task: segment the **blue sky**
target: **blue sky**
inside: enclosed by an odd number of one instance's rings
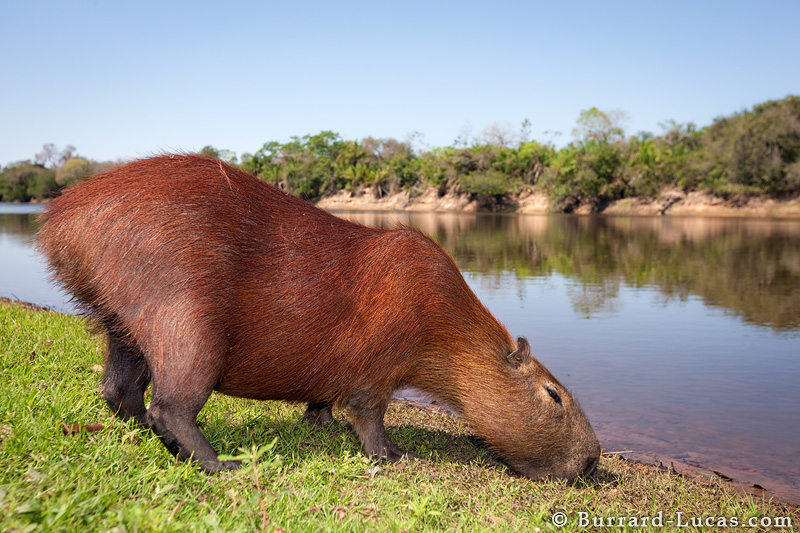
[[[449,146],[462,131],[476,135],[493,123],[510,123],[515,129],[527,117],[534,140],[566,143],[580,111],[591,107],[627,112],[626,132],[662,132],[658,124],[668,119],[706,126],[716,117],[747,109],[756,103],[800,93],[800,1],[723,2],[507,2],[414,2],[180,2],[139,0],[132,2],[4,0],[0,3],[0,165],[33,157],[45,143],[76,146],[80,155],[99,160],[138,157],[165,151],[198,150],[207,144],[237,152],[255,152],[264,143],[331,129],[349,140],[369,136],[403,138],[418,130],[426,146]]]

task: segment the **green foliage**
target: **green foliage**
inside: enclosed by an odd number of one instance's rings
[[[575,138],[582,142],[591,142],[595,141],[606,142],[615,142],[623,139],[624,135],[624,130],[620,124],[626,119],[625,113],[620,111],[610,111],[606,112],[593,108],[581,111],[580,116],[572,133]]]
[[[28,162],[22,162],[4,169],[0,176],[0,200],[8,202],[21,201],[40,200],[52,196],[58,188],[56,182],[56,172],[41,165]]]
[[[461,188],[471,194],[490,196],[497,196],[505,194],[514,188],[507,174],[492,169],[485,171],[479,171],[468,174],[460,178]]]
[[[702,154],[708,170],[700,181],[716,193],[739,192],[776,193],[797,192],[800,188],[800,120],[800,97],[790,96],[783,100],[768,102],[755,106],[752,111],[717,120],[704,134],[703,140],[708,150]]]
[[[546,192],[554,203],[601,203],[632,196],[657,197],[665,188],[704,189],[719,194],[737,193],[800,193],[800,98],[791,96],[783,100],[759,104],[750,112],[719,119],[709,128],[700,131],[691,123],[685,125],[670,121],[662,125],[664,132],[658,136],[644,131],[625,140],[622,125],[626,115],[619,111],[604,111],[594,108],[582,111],[573,132],[578,140],[560,149],[536,142],[524,142],[513,148],[509,143],[491,142],[464,147],[442,147],[415,154],[408,144],[391,139],[366,138],[360,141],[345,141],[332,132],[292,139],[289,143],[268,142],[255,155],[242,158],[242,168],[295,193],[312,199],[336,190],[371,187],[378,196],[388,191],[433,186],[441,191],[458,190],[475,195],[496,197],[530,187]]]
[[[657,195],[661,186],[662,171],[666,157],[665,151],[650,136],[641,136],[630,139],[626,163],[622,172],[623,179],[632,195],[653,197]]]
[[[571,198],[579,200],[611,200],[625,196],[626,185],[621,178],[622,174],[621,167],[623,161],[621,147],[600,141],[590,141],[579,145],[572,144],[558,152],[551,165],[550,184],[551,196],[556,203]]]
[[[290,192],[314,200],[339,190],[371,189],[376,196],[398,191],[436,187],[441,195],[449,190],[484,196],[499,196],[532,188],[547,193],[556,205],[586,203],[594,205],[632,196],[657,197],[664,189],[678,187],[687,191],[701,189],[717,194],[800,194],[800,96],[791,96],[757,105],[752,110],[718,119],[707,128],[667,121],[660,136],[645,131],[624,139],[624,111],[582,110],[573,133],[577,140],[562,148],[527,140],[531,123],[524,121],[519,137],[507,125],[496,124],[484,131],[483,144],[459,142],[459,146],[440,147],[417,152],[411,146],[415,136],[404,142],[393,139],[368,137],[359,141],[345,140],[332,131],[292,138],[287,143],[269,141],[253,154],[242,154],[239,168]],[[60,153],[53,145],[45,145],[37,160],[54,163],[69,157],[55,175],[41,164],[21,163],[5,169],[0,176],[0,200],[13,201],[45,198],[98,170],[98,164],[72,155],[73,146]],[[237,164],[235,153],[208,145],[198,153]],[[510,142],[517,137],[523,142]]]
[[[303,137],[292,137],[289,143],[267,142],[255,155],[243,157],[241,168],[298,195],[311,199],[316,199],[327,193],[343,189],[349,190],[361,186],[373,187],[379,194],[391,190],[411,187],[419,183],[422,166],[408,144],[391,139],[380,139],[366,138],[359,142],[342,140],[338,134],[330,131],[324,131],[316,135],[307,135]]]
[[[90,165],[89,161],[81,157],[76,157],[67,160],[57,169],[55,179],[57,184],[61,187],[69,187],[84,179],[90,175]]]
[[[229,150],[223,149],[218,149],[210,145],[207,145],[200,150],[197,154],[202,156],[221,160],[231,164],[237,164],[237,158],[235,153]]]

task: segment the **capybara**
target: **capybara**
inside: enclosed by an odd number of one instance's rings
[[[571,479],[593,472],[601,452],[598,441],[579,404],[533,355],[524,337],[515,342],[502,324],[480,303],[442,247],[412,228],[376,229],[346,221],[218,160],[191,155],[166,155],[137,161],[93,177],[66,191],[45,209],[37,247],[47,259],[53,275],[108,335],[102,393],[112,411],[152,429],[172,453],[198,462],[207,472],[239,467],[235,461],[222,461],[196,426],[196,416],[214,390],[237,397],[308,402],[305,418],[316,425],[331,420],[332,407],[348,408],[350,420],[366,454],[394,462],[405,454],[387,436],[383,417],[394,391],[408,384],[454,407],[472,428],[511,468],[535,480],[544,476]],[[144,391],[153,383],[149,408],[144,404]]]

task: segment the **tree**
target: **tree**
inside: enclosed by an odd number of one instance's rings
[[[703,133],[703,141],[708,150],[712,167],[706,176],[712,189],[719,193],[734,192],[765,192],[776,193],[797,192],[800,188],[800,175],[797,171],[800,164],[800,97],[790,96],[782,100],[768,102],[754,106],[753,110],[717,120]]]
[[[55,179],[55,173],[50,169],[42,169],[31,176],[27,183],[27,193],[31,199],[35,199],[40,200],[46,198],[52,197],[59,188]]]
[[[470,121],[466,121],[461,127],[457,137],[454,141],[454,146],[459,147],[466,148],[473,141],[472,132],[473,129]]]
[[[485,144],[503,147],[508,147],[519,143],[520,136],[509,122],[496,122],[483,129],[480,136],[480,140]]]
[[[198,153],[198,155],[215,159],[219,159],[230,164],[237,164],[237,157],[234,151],[223,149],[218,149],[211,145],[205,145]]]
[[[695,150],[700,146],[700,137],[696,125],[692,123],[681,124],[673,119],[669,119],[659,124],[663,132],[660,137],[660,141],[672,150],[678,149]]]
[[[34,157],[34,162],[42,166],[53,165],[57,159],[58,153],[56,146],[52,142],[47,144],[43,145],[41,152],[37,153]]]
[[[520,145],[530,142],[531,130],[532,125],[529,119],[526,118],[522,121],[519,135],[520,139]]]
[[[219,149],[219,159],[227,163],[234,165],[237,163],[238,159],[235,152],[227,149]]]
[[[50,196],[57,188],[55,181],[55,172],[39,164],[33,164],[26,161],[6,168],[0,174],[0,200],[7,201],[28,201],[32,199],[40,199]]]
[[[90,175],[90,164],[88,160],[80,157],[76,157],[67,160],[60,166],[56,172],[55,180],[58,185],[62,187],[69,187],[86,178]]]
[[[606,142],[615,142],[624,139],[624,129],[621,124],[628,119],[627,113],[623,111],[617,110],[603,112],[592,106],[592,108],[581,111],[576,127],[572,130],[572,134],[578,141],[585,142],[595,141]]]
[[[42,151],[35,155],[35,163],[52,168],[60,167],[63,163],[69,159],[77,156],[75,147],[71,145],[67,145],[64,150],[60,151],[57,148],[52,142],[47,144],[43,145]]]
[[[379,139],[368,137],[361,141],[360,147],[367,156],[371,162],[388,161],[394,158],[398,153],[402,153],[408,155],[412,154],[412,148],[408,143],[398,141],[392,138]]]
[[[421,153],[425,149],[425,145],[424,134],[418,131],[414,131],[407,133],[403,143],[409,147],[410,147],[413,152],[417,153]]]
[[[220,154],[217,149],[210,145],[205,145],[197,154],[200,156],[214,159],[218,159]]]

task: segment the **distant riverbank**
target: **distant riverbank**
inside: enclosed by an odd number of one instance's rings
[[[432,187],[420,194],[404,191],[378,196],[370,189],[361,189],[354,191],[342,191],[322,197],[317,203],[320,208],[331,210],[465,212],[502,212],[526,214],[544,214],[557,212],[581,214],[635,215],[730,216],[793,218],[800,219],[800,194],[784,198],[764,196],[733,196],[726,198],[698,191],[687,193],[679,189],[666,190],[655,198],[643,197],[626,198],[610,202],[578,202],[553,204],[546,194],[533,191],[493,196],[485,196],[451,192],[440,194],[436,188]]]
[[[656,197],[632,197],[609,202],[593,201],[553,203],[546,194],[532,190],[489,197],[451,191],[441,195],[436,188],[432,187],[421,193],[417,191],[403,191],[377,196],[371,188],[363,188],[353,191],[340,191],[324,196],[315,202],[318,207],[329,210],[434,212],[458,212],[465,213],[488,212],[527,214],[544,214],[561,213],[647,216],[703,216],[775,218],[800,219],[800,195],[785,197],[773,197],[766,195],[747,196],[739,195],[725,198],[701,191],[685,192],[679,189],[666,190]],[[50,199],[29,202],[3,202],[7,206],[18,206],[24,210],[26,205],[46,205]]]

